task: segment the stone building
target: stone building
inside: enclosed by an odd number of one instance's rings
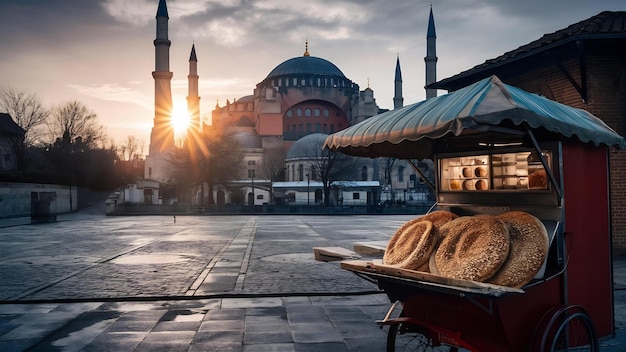
[[[600,118],[622,136],[626,135],[626,50],[626,12],[610,12],[606,11],[552,33],[546,34],[536,40],[453,76],[432,84],[428,87],[453,91],[493,75],[497,75],[503,82],[546,97],[567,105],[586,110]],[[626,185],[623,181],[623,173],[626,168],[626,151],[610,150],[610,200],[612,217],[611,221],[614,251],[626,254]]]
[[[191,117],[191,133],[203,133],[214,127],[223,128],[236,135],[244,154],[242,169],[236,183],[249,186],[247,192],[248,204],[271,203],[271,182],[280,180],[295,181],[298,176],[292,168],[285,167],[285,157],[291,148],[299,139],[315,133],[330,134],[360,122],[383,111],[376,103],[374,92],[370,87],[360,90],[359,85],[346,77],[338,67],[326,59],[310,55],[306,41],[303,55],[286,60],[276,66],[252,90],[252,94],[230,101],[221,106],[217,104],[211,114],[211,125],[200,124],[198,81],[198,59],[193,45],[190,53],[188,81],[189,85],[187,100],[189,113]],[[158,190],[159,185],[168,181],[171,165],[168,160],[175,149],[174,132],[170,120],[172,109],[171,79],[169,50],[171,43],[168,37],[168,14],[166,0],[159,0],[156,16],[155,69],[152,73],[155,83],[155,116],[150,138],[149,154],[145,160],[144,186],[141,190],[143,202],[161,203],[165,193]],[[405,196],[421,187],[415,172],[403,162],[396,163],[393,169],[381,175],[377,160],[372,160],[357,171],[360,181],[378,181],[384,177],[386,197],[382,200],[399,199],[398,191]],[[426,66],[426,82],[435,82],[436,65],[434,21],[431,8],[428,27]],[[396,63],[394,87],[394,108],[401,107],[403,103],[399,56]],[[216,199],[228,202],[228,194],[215,194]],[[435,90],[428,90],[428,96],[436,95]],[[224,192],[224,188],[218,188],[217,192]]]

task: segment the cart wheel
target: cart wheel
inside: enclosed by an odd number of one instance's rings
[[[571,306],[565,306],[550,310],[542,319],[540,327],[543,331],[536,331],[535,338],[535,342],[536,350],[553,352],[558,351],[590,351],[594,352],[599,350],[598,338],[592,320],[582,307],[573,305]]]
[[[431,340],[419,331],[416,327],[409,324],[398,324],[389,326],[389,329],[387,337],[387,352],[421,351],[432,351],[433,348]]]
[[[410,324],[398,324],[394,325],[390,325],[387,337],[387,352],[423,351],[447,351],[454,352],[458,350],[456,347],[450,347],[442,345],[437,347],[433,346],[432,340],[417,326]]]

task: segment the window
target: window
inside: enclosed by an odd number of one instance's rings
[[[256,176],[255,173],[255,169],[248,169],[248,178],[254,178]]]
[[[299,117],[303,116],[302,115],[302,109],[298,108],[296,111],[296,115]]]
[[[264,199],[264,195],[262,194],[260,194],[256,196],[256,199],[260,199],[260,200]]]
[[[353,195],[353,200],[357,200],[360,199],[360,193],[358,192],[354,192]]]
[[[256,164],[255,160],[248,160],[247,164],[250,166],[254,166]]]
[[[297,86],[297,78],[293,78],[292,82],[293,80],[293,86]]]
[[[315,125],[315,132],[319,132],[317,133],[321,132],[321,124],[317,123]]]
[[[298,167],[298,175],[299,181],[304,181],[304,169],[302,164],[301,163]]]
[[[315,108],[314,111],[314,115],[315,117],[319,117],[321,113],[319,108]]]
[[[324,117],[329,117],[330,113],[328,109],[324,109],[324,113],[323,111]]]
[[[311,115],[311,110],[310,108],[306,108],[305,111],[305,116],[310,117]]]
[[[293,116],[293,112],[290,108],[289,110],[287,110],[286,115],[287,117],[291,117]]]
[[[404,168],[405,167],[402,166],[398,167],[398,182],[404,182]]]
[[[309,133],[311,132],[311,125],[312,124],[308,123],[306,125],[306,132]]]
[[[367,166],[363,166],[361,169],[361,181],[367,181]]]

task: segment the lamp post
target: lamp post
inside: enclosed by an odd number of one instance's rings
[[[255,206],[255,202],[254,185],[254,176],[252,176],[251,179],[252,196],[251,205]]]
[[[310,185],[310,178],[309,173],[306,174],[307,180],[307,206],[311,205],[310,204],[310,193],[309,189]]]

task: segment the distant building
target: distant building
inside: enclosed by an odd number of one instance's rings
[[[0,113],[0,172],[16,170],[18,166],[17,163],[16,145],[23,143],[25,136],[25,130],[15,123],[15,122],[9,114],[5,113]]]
[[[246,200],[248,204],[263,204],[272,203],[271,184],[277,173],[269,170],[270,159],[288,154],[292,146],[300,139],[312,134],[330,134],[346,128],[384,111],[377,104],[371,87],[360,90],[359,85],[346,77],[336,65],[323,58],[311,56],[307,40],[303,55],[286,60],[278,65],[253,89],[252,94],[222,104],[217,103],[211,114],[211,125],[202,124],[200,120],[198,86],[198,61],[194,45],[191,50],[188,79],[189,85],[187,100],[189,112],[192,117],[191,130],[200,134],[214,127],[224,128],[235,134],[244,152],[241,179],[232,184],[249,184]],[[168,181],[170,172],[170,154],[175,148],[173,129],[170,120],[172,108],[171,83],[172,74],[169,70],[168,12],[166,0],[160,0],[156,14],[155,69],[152,73],[155,83],[155,117],[150,139],[149,154],[146,158],[144,175],[145,179],[164,183]],[[415,172],[403,162],[399,162],[382,177],[378,160],[370,160],[357,171],[359,181],[385,181],[382,200],[396,200],[420,189],[421,185]],[[427,77],[427,82],[434,81],[436,58],[434,51],[434,22],[431,9],[428,28]],[[394,108],[402,105],[402,82],[398,56],[396,66]],[[160,192],[161,200],[156,199],[157,190],[146,186],[143,199],[151,199],[155,203],[161,203],[167,192]],[[227,202],[230,198],[224,187],[216,187],[214,197],[220,202]],[[296,176],[291,166],[281,165],[282,179],[294,180]],[[380,193],[370,199],[371,203],[381,200]]]

